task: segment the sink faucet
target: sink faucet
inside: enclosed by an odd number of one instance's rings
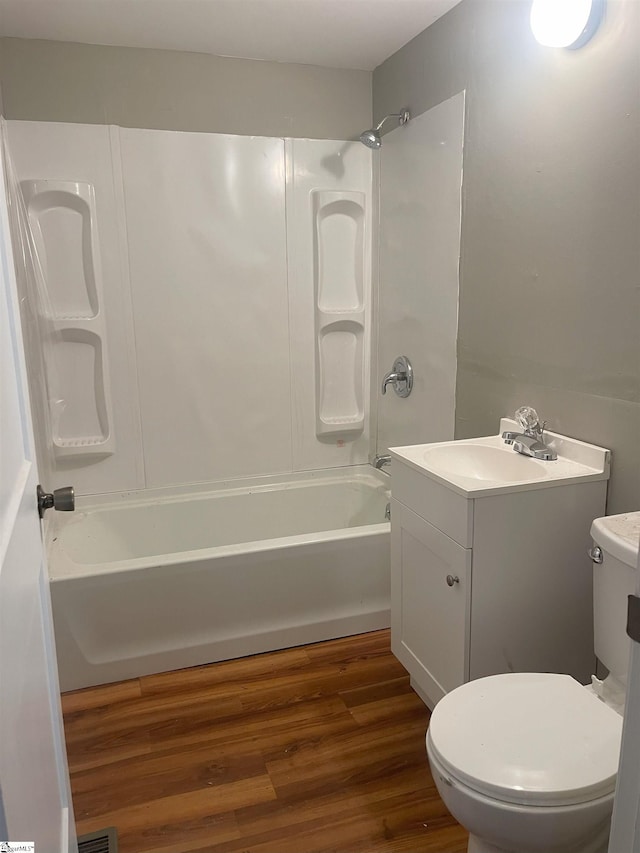
[[[522,407],[517,410],[515,417],[521,427],[522,432],[506,431],[501,434],[506,444],[512,445],[515,452],[540,460],[552,461],[557,459],[557,453],[544,443],[544,429],[546,425],[546,421],[541,424],[535,410],[529,407]]]
[[[514,451],[538,460],[551,461],[557,459],[557,453],[549,447],[542,441],[533,436],[525,434],[518,434],[510,441],[505,439],[505,443],[512,444]]]

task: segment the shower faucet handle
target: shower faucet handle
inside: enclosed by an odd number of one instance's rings
[[[392,371],[386,374],[382,380],[381,393],[386,394],[387,385],[392,384],[395,392],[398,396],[404,398],[409,396],[412,390],[413,384],[413,370],[409,359],[405,356],[401,356],[395,359],[393,366]]]
[[[388,384],[397,382],[402,381],[406,379],[406,374],[402,373],[392,372],[388,372],[384,377],[382,382],[381,391],[382,395],[386,394],[386,388]]]

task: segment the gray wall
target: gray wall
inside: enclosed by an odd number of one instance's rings
[[[106,124],[155,129],[232,133],[236,134],[343,139],[356,138],[363,129],[371,125],[371,72],[323,68],[314,66],[229,58],[187,52],[88,45],[52,41],[5,38],[0,39],[0,77],[6,118],[14,119]]]
[[[375,118],[408,104],[417,115],[463,89],[467,90],[456,418],[456,438],[495,433],[500,416],[512,413],[519,404],[532,404],[554,429],[613,449],[613,471],[609,494],[609,513],[640,509],[640,126],[640,4],[634,0],[610,0],[605,24],[590,44],[576,51],[541,48],[533,39],[528,24],[529,0],[465,0],[375,70],[373,84]]]

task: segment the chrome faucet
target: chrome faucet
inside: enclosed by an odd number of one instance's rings
[[[376,455],[373,460],[373,465],[375,469],[381,470],[385,466],[389,465],[391,462],[391,455]]]
[[[522,432],[504,431],[502,437],[506,444],[512,445],[514,450],[519,453],[539,460],[552,461],[557,459],[557,453],[544,443],[544,429],[547,421],[540,423],[538,416],[534,409],[525,406],[518,409],[514,415],[521,428]]]
[[[406,356],[401,356],[395,359],[392,370],[383,377],[381,388],[381,393],[385,396],[387,387],[390,383],[397,395],[404,398],[410,395],[413,385],[413,372],[411,364],[409,360]]]
[[[506,443],[512,443],[514,451],[538,460],[551,461],[557,459],[557,453],[546,445],[538,438],[525,434],[520,434],[511,441],[506,441]]]
[[[381,392],[383,395],[386,394],[386,389],[388,384],[392,383],[395,385],[396,382],[403,381],[406,379],[405,373],[392,371],[386,374],[383,378],[381,388]]]

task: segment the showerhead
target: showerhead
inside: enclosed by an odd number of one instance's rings
[[[380,148],[382,144],[382,140],[379,132],[385,122],[391,118],[397,118],[399,125],[403,125],[407,123],[411,116],[408,108],[404,108],[401,112],[387,115],[381,120],[375,128],[364,131],[359,138],[363,145],[371,149],[376,150]]]
[[[381,138],[377,130],[371,129],[362,133],[359,138],[362,143],[367,147],[371,149],[376,150],[380,148],[382,144]]]

